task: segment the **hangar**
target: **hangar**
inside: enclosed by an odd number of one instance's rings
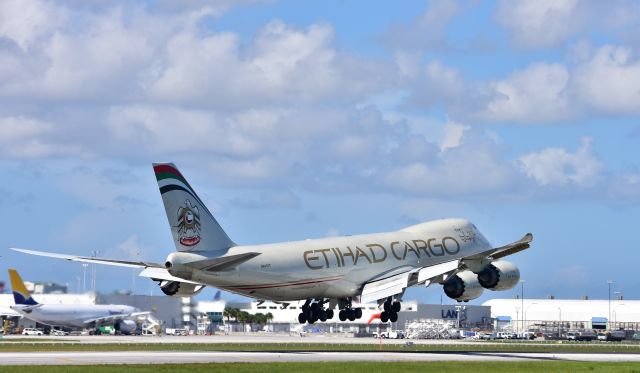
[[[615,329],[640,330],[640,300],[597,300],[535,299],[492,299],[482,304],[491,307],[491,316],[504,326],[508,326],[515,331],[520,331],[547,326],[560,326],[570,329]]]

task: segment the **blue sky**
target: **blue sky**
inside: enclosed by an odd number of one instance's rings
[[[87,255],[98,249],[102,256],[161,261],[174,249],[150,164],[154,161],[175,161],[235,241],[248,244],[393,230],[421,221],[445,217],[469,217],[496,246],[513,241],[530,231],[536,236],[532,249],[513,257],[526,281],[525,290],[529,297],[606,298],[609,278],[626,298],[640,298],[637,275],[640,190],[640,5],[633,1],[408,1],[392,2],[348,1],[203,1],[81,2],[69,1],[5,1],[0,4],[0,169],[4,177],[0,189],[0,248],[14,246]],[[0,259],[3,269],[15,267],[28,279],[67,282],[73,291],[82,283],[82,265],[26,256],[4,250]],[[135,288],[136,292],[160,294],[152,282],[133,278],[131,270],[98,267],[97,281],[100,291]],[[410,290],[409,297],[439,303],[442,291],[438,287]],[[495,297],[512,297],[517,290],[498,293],[486,292],[476,303]],[[214,296],[209,289],[201,297]]]

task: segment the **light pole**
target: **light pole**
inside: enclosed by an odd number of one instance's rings
[[[524,286],[525,280],[522,280],[520,281],[521,285],[521,308],[522,312],[521,317],[521,331],[524,330]]]
[[[614,323],[618,324],[617,317],[617,309],[620,307],[625,306],[624,302],[623,304],[620,304],[615,307],[613,311],[614,319]]]
[[[523,316],[524,316],[525,322],[526,324],[527,318],[527,313],[529,308],[534,305],[539,304],[536,302],[532,302],[534,303],[529,304],[525,310],[525,312]],[[524,329],[523,330],[524,332]]]
[[[609,313],[607,323],[607,330],[609,329],[609,325],[611,320],[611,286],[614,282],[612,280],[608,280],[607,282],[608,286],[608,311]]]
[[[558,307],[559,313],[559,317],[558,334],[558,339],[561,339],[561,328],[562,320],[561,313],[561,309],[562,308]]]
[[[86,273],[88,265],[87,263],[82,263],[83,271],[83,279],[82,292],[85,293],[86,291]]]

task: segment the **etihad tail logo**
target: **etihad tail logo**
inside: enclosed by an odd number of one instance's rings
[[[177,215],[178,224],[177,229],[180,244],[189,247],[197,245],[200,241],[200,237],[201,227],[199,210],[197,206],[193,206],[188,198],[185,202],[185,206],[178,208]]]

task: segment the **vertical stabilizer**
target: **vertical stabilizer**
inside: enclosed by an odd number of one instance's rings
[[[31,306],[39,304],[31,297],[30,293],[27,289],[18,273],[15,269],[9,269],[9,273],[13,296],[16,305],[29,305]]]
[[[230,239],[193,189],[173,163],[154,163],[153,167],[165,208],[177,251],[225,251],[231,247],[236,246],[234,242]]]

